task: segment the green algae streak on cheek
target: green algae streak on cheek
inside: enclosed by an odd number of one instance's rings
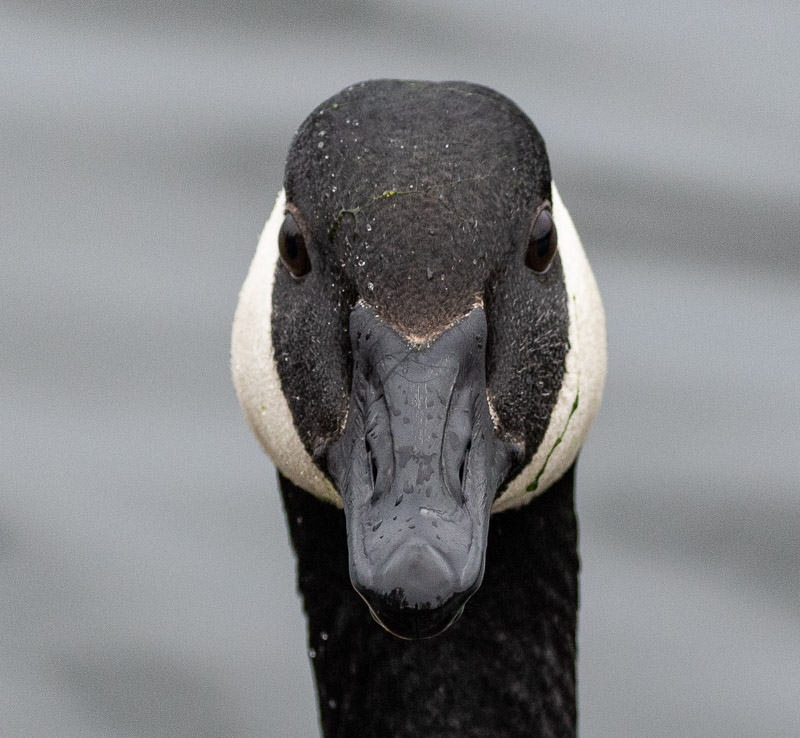
[[[572,418],[579,405],[580,387],[578,383],[576,395],[566,422],[561,433],[554,443],[547,455],[541,468],[534,479],[526,488],[526,492],[534,492],[538,487],[540,479],[543,474],[552,455],[556,449],[561,443],[567,431]]]

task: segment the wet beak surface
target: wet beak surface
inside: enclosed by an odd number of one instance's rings
[[[353,375],[348,420],[342,436],[326,450],[327,467],[342,496],[347,523],[350,574],[353,585],[368,604],[374,617],[389,631],[403,638],[426,638],[440,633],[457,619],[469,597],[478,589],[482,579],[491,506],[518,450],[496,437],[487,400],[485,363],[487,326],[483,308],[477,307],[426,346],[414,346],[375,316],[371,309],[359,303],[352,311],[350,325],[353,356]]]

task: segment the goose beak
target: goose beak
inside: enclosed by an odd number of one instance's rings
[[[497,491],[520,451],[497,437],[488,407],[485,364],[487,328],[484,310],[478,306],[424,347],[414,346],[361,303],[351,312],[350,325],[353,356],[353,374],[348,419],[343,435],[325,450],[328,470],[342,496],[346,516],[351,583],[368,604],[375,619],[389,631],[402,638],[427,638],[444,631],[455,621],[482,580],[491,507]]]

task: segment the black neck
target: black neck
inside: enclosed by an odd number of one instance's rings
[[[492,517],[484,581],[459,621],[445,633],[431,640],[407,642],[389,635],[371,619],[367,607],[349,584],[344,513],[279,477],[294,548],[298,556],[298,580],[309,622],[309,641],[317,683],[322,728],[325,738],[375,737],[505,737],[574,736],[576,728],[575,671],[578,583],[577,527],[573,498],[574,465],[559,482],[521,509]]]

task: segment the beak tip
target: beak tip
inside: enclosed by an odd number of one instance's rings
[[[367,602],[372,618],[389,633],[404,640],[417,640],[430,638],[440,635],[455,623],[463,612],[465,604],[473,592],[458,593],[437,607],[397,606],[397,600],[403,601],[402,591],[395,591],[389,596],[367,591],[358,592]]]
[[[478,588],[482,578],[482,565],[475,571],[465,571],[465,567],[456,567],[444,553],[421,539],[398,547],[390,554],[381,566],[351,570],[351,579],[356,590],[367,603],[374,619],[392,634],[405,639],[417,639],[435,636],[447,629],[458,619],[467,601]]]

